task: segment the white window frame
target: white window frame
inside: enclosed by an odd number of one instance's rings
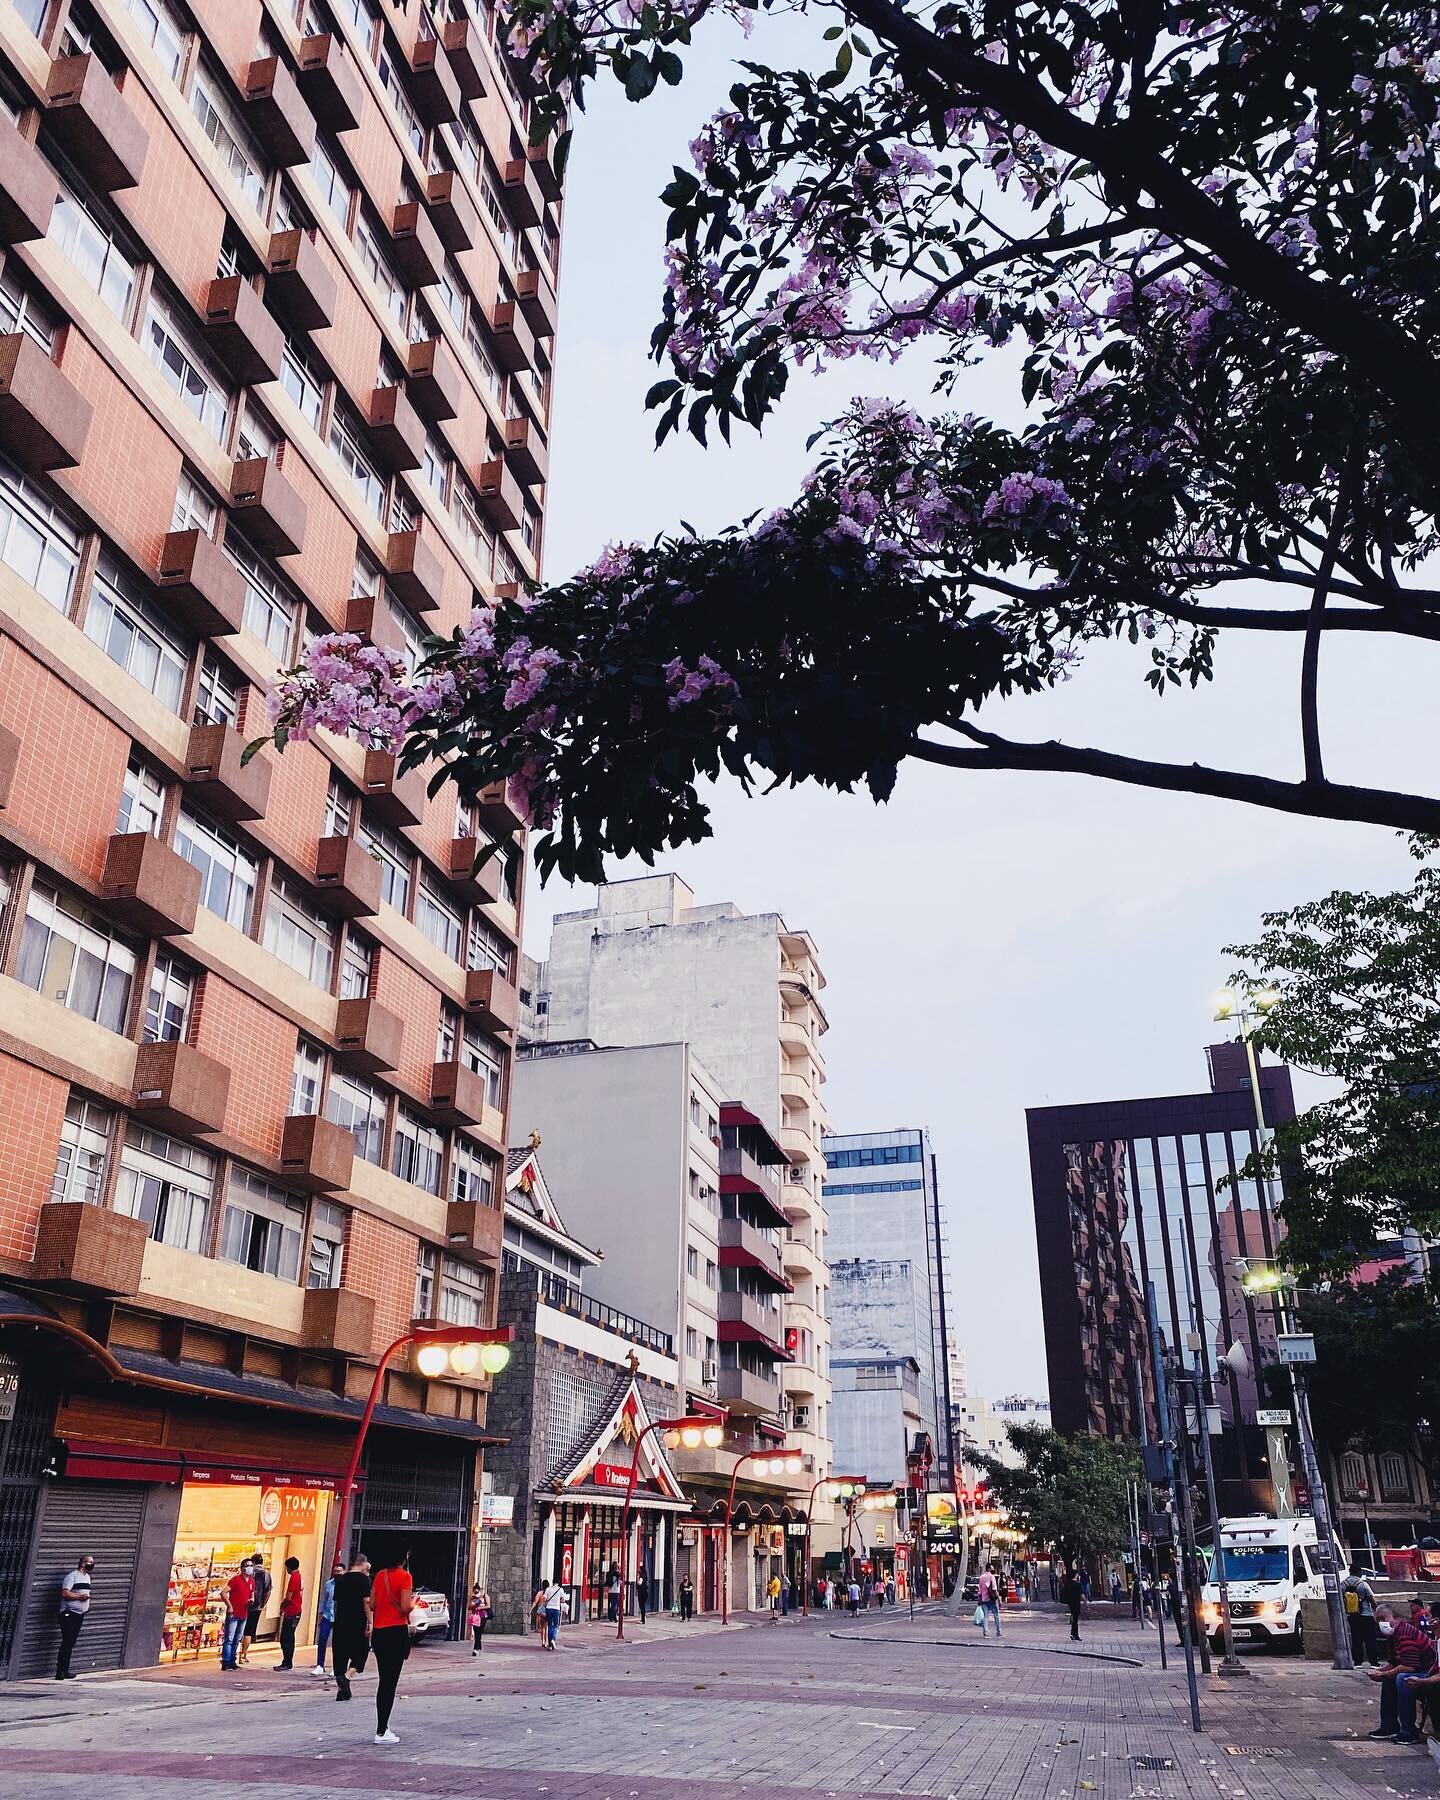
[[[227,532],[225,553],[244,577],[246,586],[243,623],[282,664],[286,664],[293,653],[297,626],[303,611],[302,603],[282,579],[251,546],[232,532]]]
[[[80,561],[80,534],[67,513],[38,486],[6,460],[0,457],[0,560],[60,612],[68,612]]]
[[[457,1133],[452,1146],[451,1171],[451,1198],[456,1201],[473,1203],[493,1208],[495,1204],[495,1161],[469,1139]]]
[[[342,1284],[343,1261],[348,1225],[347,1210],[331,1201],[317,1199],[312,1205],[308,1237],[305,1286],[309,1289],[339,1288]]]
[[[443,897],[426,870],[422,869],[416,896],[414,923],[426,938],[452,961],[459,963],[465,942],[465,929],[463,915]]]
[[[170,711],[179,715],[191,650],[174,632],[170,624],[134,589],[115,562],[107,555],[101,557],[86,609],[85,633],[114,663]]]
[[[320,1112],[325,1070],[325,1053],[319,1046],[302,1036],[298,1038],[296,1050],[292,1065],[292,1079],[289,1111],[292,1116],[313,1116]]]
[[[161,779],[140,757],[131,755],[123,781],[121,801],[117,811],[116,835],[141,834],[158,837],[161,832],[166,790]]]
[[[231,415],[230,385],[227,379],[180,322],[170,304],[157,293],[151,292],[143,335],[145,353],[183,404],[219,444],[224,445]]]
[[[116,1116],[113,1110],[72,1090],[67,1103],[58,1146],[50,1196],[51,1202],[102,1203]]]
[[[329,991],[334,969],[337,929],[335,923],[314,907],[296,883],[283,875],[277,874],[272,880],[267,902],[263,938],[264,947],[295,972],[325,991]]]
[[[195,723],[219,723],[234,727],[238,724],[240,694],[238,681],[217,656],[207,655],[203,661],[195,697],[194,716]]]
[[[287,335],[284,343],[279,381],[300,413],[318,434],[321,426],[328,378],[322,370],[318,370],[313,360],[293,338]]]
[[[127,322],[138,284],[137,260],[121,243],[96,202],[88,201],[62,180],[47,233],[77,273],[121,322]]]
[[[34,991],[118,1034],[125,1032],[138,961],[136,942],[116,930],[100,915],[48,882],[35,881],[25,911],[15,977]],[[100,971],[91,997],[84,996],[85,980],[94,966]]]
[[[233,1165],[222,1216],[217,1259],[293,1284],[299,1279],[301,1249],[305,1231],[305,1205],[300,1199],[250,1169]]]
[[[361,503],[377,521],[384,523],[387,482],[363,443],[359,421],[338,400],[332,410],[329,437],[330,447],[354,488]]]
[[[310,165],[310,172],[325,206],[344,231],[348,231],[350,210],[355,188],[343,167],[338,152],[333,151],[321,136],[317,135]]]
[[[217,1158],[199,1148],[132,1121],[127,1130],[121,1151],[115,1210],[129,1217],[140,1218],[149,1225],[152,1239],[202,1255],[208,1247],[210,1209],[213,1200]],[[147,1201],[152,1216],[146,1219]]]
[[[382,300],[384,307],[400,327],[404,327],[409,296],[407,288],[395,270],[381,242],[377,227],[363,214],[358,222],[354,240],[361,262]]]
[[[141,1035],[143,1042],[172,1041],[183,1042],[187,1040],[196,987],[194,972],[165,945],[157,949],[154,966],[148,983]]]
[[[437,1196],[440,1192],[444,1152],[444,1135],[403,1104],[398,1107],[391,1157],[391,1172],[399,1179]]]
[[[354,1139],[356,1157],[383,1168],[386,1105],[383,1093],[372,1084],[346,1071],[335,1069],[331,1073],[324,1104],[324,1117],[348,1130]]]
[[[195,74],[191,94],[191,107],[203,133],[210,141],[228,175],[258,213],[261,209],[270,172],[259,146],[224,92],[219,80],[203,63]]]
[[[175,849],[202,872],[200,904],[242,933],[248,933],[258,884],[258,863],[235,837],[187,808],[182,808],[176,830]],[[211,904],[211,884],[217,873],[225,877],[223,908]],[[185,854],[187,842],[205,862]]]

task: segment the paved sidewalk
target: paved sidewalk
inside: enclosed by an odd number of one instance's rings
[[[0,1688],[0,1742],[7,1800],[58,1800],[103,1788],[105,1800],[188,1800],[219,1785],[276,1800],[313,1800],[318,1791],[374,1796],[466,1796],[468,1800],[703,1800],[931,1797],[935,1800],[1370,1800],[1440,1795],[1440,1775],[1425,1753],[1363,1737],[1376,1718],[1374,1684],[1299,1660],[1257,1654],[1249,1678],[1202,1682],[1203,1734],[1191,1733],[1182,1665],[1160,1672],[1155,1637],[1126,1620],[1091,1621],[1078,1648],[1049,1608],[1007,1610],[1002,1640],[982,1639],[970,1621],[930,1607],[886,1609],[852,1622],[837,1614],[730,1625],[657,1619],[624,1645],[602,1627],[572,1628],[553,1657],[525,1638],[497,1638],[475,1659],[464,1645],[425,1645],[407,1663],[395,1720],[400,1746],[373,1746],[373,1677],[358,1683],[353,1705],[337,1706],[329,1683],[256,1665],[233,1676],[202,1666]]]

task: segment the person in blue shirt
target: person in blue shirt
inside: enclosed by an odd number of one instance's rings
[[[316,1632],[316,1663],[312,1674],[321,1678],[327,1678],[326,1655],[333,1628],[335,1583],[337,1577],[344,1572],[344,1564],[338,1557],[334,1562],[329,1580],[325,1583],[320,1602]]]

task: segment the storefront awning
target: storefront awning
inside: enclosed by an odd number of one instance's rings
[[[170,1447],[76,1438],[63,1439],[48,1473],[72,1479],[127,1481],[172,1485],[184,1482],[300,1489],[334,1493],[342,1484],[340,1471],[311,1468],[291,1461],[278,1462],[248,1457],[216,1461],[213,1456]],[[356,1476],[356,1491],[364,1486],[364,1476]]]

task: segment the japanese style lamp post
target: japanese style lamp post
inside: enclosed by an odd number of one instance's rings
[[[358,1430],[349,1464],[339,1490],[336,1535],[336,1556],[345,1556],[350,1506],[366,1438],[388,1366],[395,1355],[408,1346],[416,1346],[415,1364],[421,1375],[434,1379],[449,1370],[460,1376],[473,1375],[478,1368],[491,1377],[504,1369],[510,1360],[510,1347],[515,1335],[514,1327],[486,1328],[455,1325],[435,1326],[417,1325],[389,1345],[380,1358]]]
[[[724,1439],[724,1421],[711,1414],[662,1419],[647,1424],[638,1435],[634,1444],[622,1515],[621,1552],[621,1589],[617,1623],[617,1642],[625,1639],[623,1626],[628,1578],[629,1519],[637,1478],[640,1449],[646,1437],[656,1430],[666,1431],[667,1448],[719,1448]]]
[[[797,1448],[784,1446],[773,1449],[746,1452],[738,1456],[733,1469],[725,1507],[724,1524],[722,1582],[722,1624],[728,1623],[729,1574],[731,1557],[730,1528],[734,1505],[736,1482],[740,1468],[746,1462],[754,1462],[759,1475],[799,1474],[804,1468],[804,1452]]]
[[[802,1584],[802,1616],[808,1616],[808,1599],[810,1574],[811,1516],[816,1495],[822,1487],[828,1489],[827,1499],[848,1501],[865,1490],[867,1478],[862,1476],[835,1476],[823,1477],[812,1485],[806,1515],[804,1559],[805,1578]]]

